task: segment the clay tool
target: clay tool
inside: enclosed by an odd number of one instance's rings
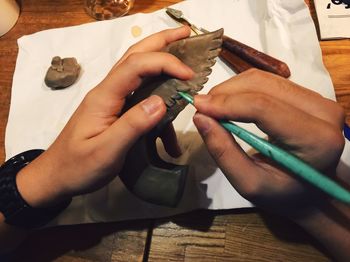
[[[220,125],[224,127],[228,131],[232,133],[250,145],[259,152],[265,156],[273,160],[294,174],[315,187],[316,187],[330,196],[346,204],[350,205],[350,192],[337,183],[321,173],[294,155],[274,145],[237,125],[229,121],[219,121]],[[187,93],[183,92],[177,92],[181,97],[191,104],[194,105],[193,97]]]
[[[288,66],[286,63],[253,48],[236,40],[224,35],[223,38],[222,50],[220,54],[220,58],[227,64],[231,67],[234,72],[239,73],[247,70],[251,68],[258,68],[262,70],[270,72],[281,76],[287,79],[291,74]],[[199,27],[190,22],[184,15],[182,11],[172,8],[166,8],[166,13],[173,19],[181,24],[190,26],[190,27],[195,34],[208,33],[209,31],[201,27]]]
[[[199,28],[195,25],[189,22],[190,21],[186,19],[182,11],[180,10],[175,9],[171,8],[166,8],[166,13],[175,20],[181,23],[182,24],[189,26],[193,32],[197,35],[204,33],[205,33],[209,32],[202,28]]]

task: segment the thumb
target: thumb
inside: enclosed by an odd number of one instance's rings
[[[259,175],[262,171],[249,157],[234,139],[232,135],[219,125],[219,123],[212,118],[200,113],[196,113],[193,120],[209,152],[227,178],[230,182],[242,196],[248,197],[250,193],[255,191],[262,183],[261,178],[265,176]]]
[[[116,121],[101,135],[99,143],[103,148],[104,152],[109,156],[113,155],[118,156],[124,155],[136,141],[140,136],[146,133],[154,127],[162,118],[166,112],[166,107],[161,97],[154,95],[152,95],[127,111]]]

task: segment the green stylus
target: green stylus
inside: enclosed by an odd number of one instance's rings
[[[350,192],[331,179],[321,173],[297,157],[246,130],[229,121],[220,121],[221,126],[247,143],[257,150],[257,151],[273,160],[293,173],[326,193],[336,199],[347,204],[350,204]],[[188,102],[193,105],[193,97],[187,93],[181,92],[177,93]]]

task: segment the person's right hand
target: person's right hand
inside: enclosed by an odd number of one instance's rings
[[[240,194],[257,205],[272,210],[278,213],[287,215],[304,206],[313,198],[314,194],[309,194],[310,188],[273,162],[259,154],[248,156],[234,139],[231,134],[224,130],[213,118],[255,123],[261,130],[268,134],[270,141],[282,147],[328,175],[333,175],[343,149],[344,141],[342,130],[344,119],[344,113],[341,107],[335,102],[321,96],[290,81],[272,74],[257,70],[249,70],[217,86],[207,95],[199,95],[194,97],[195,105],[199,112],[194,116],[194,121],[207,146],[209,151],[230,182]]]
[[[322,172],[336,179],[340,179],[350,187],[350,182],[343,178],[334,176],[336,167],[343,149],[344,141],[342,130],[344,119],[343,109],[335,102],[325,98],[286,79],[258,70],[249,70],[219,85],[210,91],[209,95],[201,95],[195,96],[194,103],[199,112],[194,116],[194,121],[209,151],[230,182],[241,195],[258,206],[278,214],[286,216],[301,226],[325,246],[338,261],[347,261],[350,256],[350,207],[331,199],[300,180],[270,160],[258,154],[250,156],[245,153],[230,133],[221,127],[215,119],[224,119],[254,123],[269,136],[271,141],[296,155]]]

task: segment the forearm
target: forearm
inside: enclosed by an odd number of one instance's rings
[[[297,223],[322,244],[337,261],[348,261],[350,254],[350,206],[344,204],[334,200],[320,200],[320,202],[324,201],[324,203],[319,203],[318,207],[301,213],[300,217],[292,219]],[[350,185],[349,172],[349,168],[342,167],[344,165],[342,164],[338,166],[337,173],[335,179],[343,185]],[[350,145],[347,140],[346,143],[341,160],[348,162]],[[339,166],[343,168],[340,171]]]
[[[350,208],[342,204],[333,201],[321,207],[310,210],[305,214],[297,218],[292,219],[323,245],[337,261],[348,261],[350,254]]]

